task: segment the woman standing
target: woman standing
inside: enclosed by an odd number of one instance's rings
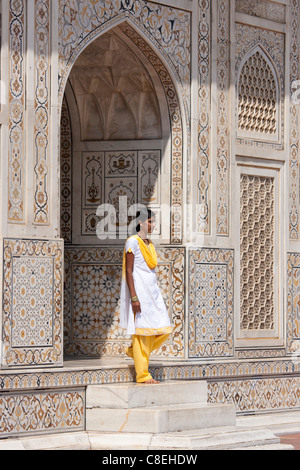
[[[157,258],[154,244],[148,239],[148,234],[153,232],[156,224],[155,215],[151,210],[145,209],[137,213],[138,226],[137,233],[128,239],[125,245],[123,260],[120,319],[120,326],[127,330],[127,334],[132,336],[132,344],[126,351],[128,356],[134,359],[137,383],[153,384],[159,382],[153,379],[149,372],[149,359],[151,352],[160,347],[168,338],[172,330],[168,313],[157,283],[155,269],[157,265]]]

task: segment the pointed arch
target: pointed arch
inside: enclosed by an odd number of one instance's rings
[[[131,43],[140,51],[155,70],[163,88],[169,112],[171,127],[171,133],[170,137],[171,145],[171,188],[170,195],[171,217],[170,224],[171,230],[170,239],[172,244],[178,244],[182,243],[183,231],[183,220],[182,216],[183,204],[183,154],[187,153],[189,130],[188,107],[184,97],[184,93],[180,91],[182,87],[176,70],[170,70],[170,65],[167,60],[155,45],[151,44],[144,31],[142,25],[137,25],[127,13],[119,16],[117,22],[115,18],[98,28],[89,35],[79,44],[74,49],[70,57],[60,71],[59,105],[61,111],[62,100],[67,81],[72,68],[76,60],[86,47],[103,34],[116,26],[118,26]]]
[[[281,119],[280,107],[281,97],[281,90],[278,72],[274,63],[270,56],[261,44],[258,44],[249,51],[242,60],[239,67],[237,79],[237,133],[238,137],[254,137],[265,140],[278,142],[280,137]]]

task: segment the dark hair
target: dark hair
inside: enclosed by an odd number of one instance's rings
[[[154,212],[151,210],[145,207],[140,210],[136,212],[136,220],[143,222],[154,217],[154,218],[156,217]],[[140,225],[138,222],[138,225],[136,227],[136,232],[139,232],[140,230]]]

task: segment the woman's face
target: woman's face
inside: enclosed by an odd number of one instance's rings
[[[156,226],[156,218],[154,217],[152,217],[143,222],[139,221],[140,227],[142,232],[149,234],[153,232]]]

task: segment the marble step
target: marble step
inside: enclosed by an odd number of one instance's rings
[[[92,408],[120,408],[127,409],[143,407],[168,405],[194,403],[207,403],[207,381],[194,381],[175,381],[162,383],[153,385],[137,384],[123,384],[101,385],[91,385],[87,387],[86,396],[86,405],[87,409]]]
[[[89,433],[90,442],[93,449],[98,450],[139,450],[141,449],[146,450],[169,451],[173,450],[177,451],[190,450],[294,450],[293,446],[280,443],[280,439],[269,430],[241,430],[234,427],[224,427],[220,432],[217,428],[212,428],[205,430],[200,430],[191,433],[190,431],[175,433],[153,435],[149,434],[129,433],[124,434],[98,433]]]
[[[210,430],[210,433],[186,433],[182,432],[177,435],[167,434],[159,436],[154,436],[151,442],[151,448],[161,450],[182,449],[189,448],[187,449],[207,450],[212,449],[216,450],[229,449],[250,448],[261,448],[269,446],[281,446],[279,438],[270,430],[243,430],[231,429],[229,427],[222,429],[222,433],[215,428]]]
[[[94,431],[124,433],[136,432],[139,433],[150,433],[154,434],[196,429],[221,426],[233,426],[236,422],[236,411],[234,405],[211,404],[201,403],[189,403],[185,404],[165,405],[147,407],[127,408],[86,408],[86,431]]]
[[[169,435],[157,435],[133,433],[124,434],[89,432],[71,432],[65,433],[4,439],[0,440],[0,450],[91,450],[122,451],[139,450],[150,451],[150,456],[153,460],[154,451],[158,449],[155,444],[155,440],[159,440],[161,444],[161,449],[167,452],[171,450],[179,451],[183,450],[182,455],[184,455],[184,450],[290,450],[294,450],[293,446],[280,443],[272,433],[266,434],[260,430],[256,431],[254,436],[250,434],[248,430],[234,432],[230,427],[228,431],[225,429],[216,434],[216,430],[212,429],[208,429],[206,435],[199,435],[196,444],[195,436],[181,435],[179,440],[176,436],[169,436],[169,440],[166,439]],[[146,454],[138,458],[143,458],[146,464]]]

